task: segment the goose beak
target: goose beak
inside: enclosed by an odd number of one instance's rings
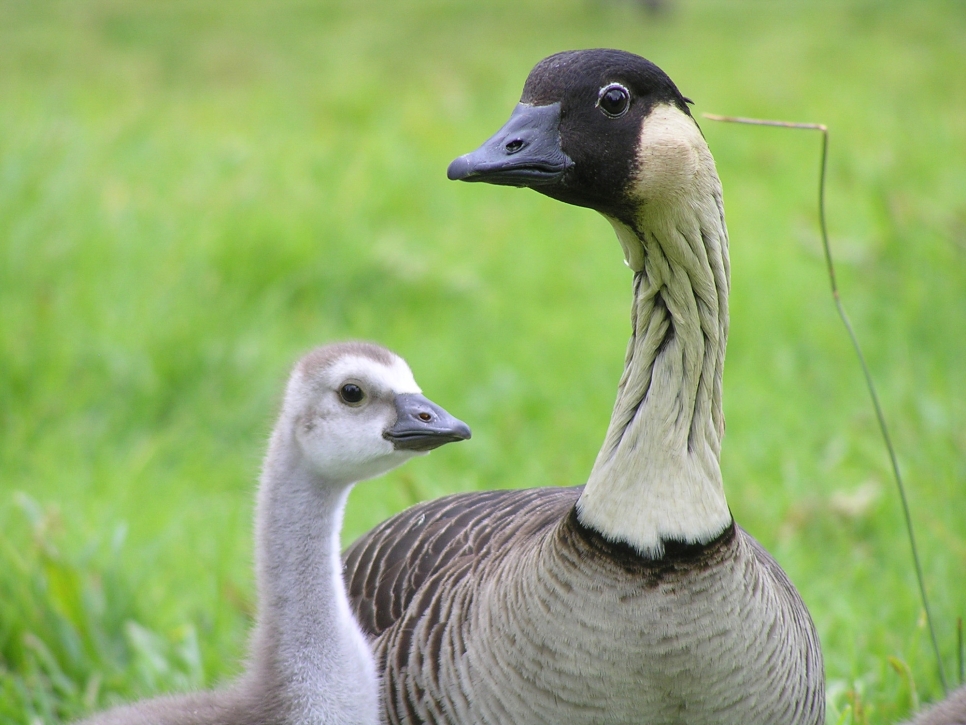
[[[573,164],[571,158],[561,149],[559,129],[560,117],[560,103],[538,106],[521,103],[516,106],[508,122],[477,150],[456,159],[448,166],[447,175],[449,179],[524,187],[538,187],[556,183]]]
[[[394,449],[427,452],[448,443],[469,439],[471,435],[470,429],[466,424],[452,416],[444,409],[420,394],[398,394],[395,399],[397,418],[395,424],[384,433],[384,437],[393,443]]]

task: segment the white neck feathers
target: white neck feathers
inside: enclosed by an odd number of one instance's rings
[[[724,423],[721,402],[723,364],[728,328],[729,261],[721,189],[711,154],[694,120],[674,107],[664,106],[654,109],[642,126],[638,160],[640,170],[634,192],[639,203],[632,226],[610,218],[634,275],[632,333],[609,429],[577,508],[581,522],[613,540],[626,542],[646,556],[662,556],[664,540],[704,544],[716,538],[732,521],[724,494],[719,462]]]

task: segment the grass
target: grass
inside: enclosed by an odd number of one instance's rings
[[[288,367],[299,353],[323,341],[356,336],[381,341],[406,356],[427,393],[473,425],[475,438],[357,489],[346,518],[346,542],[411,502],[457,490],[581,483],[606,428],[627,335],[630,279],[609,226],[595,215],[522,191],[448,183],[446,163],[486,139],[508,116],[530,66],[547,53],[570,47],[616,46],[646,55],[666,69],[701,111],[823,122],[832,129],[828,217],[843,295],[873,369],[905,474],[948,674],[955,663],[955,618],[966,613],[966,90],[958,80],[966,53],[966,11],[956,2],[739,3],[680,1],[656,18],[621,0],[354,3],[89,0],[0,0],[0,723],[58,723],[122,699],[216,683],[236,672],[252,608],[250,521],[254,481]],[[821,633],[829,682],[830,723],[891,723],[942,694],[921,615],[898,502],[860,373],[830,300],[814,219],[819,138],[809,134],[702,123],[725,185],[733,263],[732,330],[725,382],[728,431],[722,464],[735,517],[774,553],[801,590]]]

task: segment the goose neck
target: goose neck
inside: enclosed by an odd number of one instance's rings
[[[723,366],[728,327],[729,261],[720,185],[709,153],[705,177],[698,176],[695,195],[642,203],[634,217],[626,221],[611,220],[634,274],[631,336],[610,425],[578,507],[580,522],[614,541],[626,542],[646,556],[662,556],[665,541],[705,544],[719,536],[732,521],[724,494],[719,459],[724,426],[721,396]]]

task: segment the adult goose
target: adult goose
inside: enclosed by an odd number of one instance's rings
[[[388,520],[355,543],[346,554],[346,577],[351,605],[374,646],[389,723],[647,723],[651,725],[816,725],[824,722],[824,673],[818,639],[807,609],[779,565],[748,533],[735,525],[724,495],[719,459],[724,423],[721,404],[722,371],[728,327],[729,264],[721,187],[710,151],[680,92],[664,72],[643,58],[611,49],[554,54],[534,67],[508,123],[479,149],[452,162],[449,178],[529,187],[557,199],[600,211],[615,228],[633,277],[632,335],[610,425],[586,486],[460,494],[418,505]]]
[[[966,725],[966,686],[961,686],[946,699],[921,713],[907,725]]]
[[[256,508],[256,572],[259,608],[246,671],[233,685],[221,690],[159,698],[109,710],[84,722],[89,725],[374,725],[380,721],[376,672],[370,650],[350,612],[341,575],[339,534],[346,500],[353,483],[387,472],[409,459],[444,444],[470,438],[469,428],[423,396],[404,360],[385,349],[368,343],[348,342],[319,348],[300,359],[292,372],[263,467]]]

